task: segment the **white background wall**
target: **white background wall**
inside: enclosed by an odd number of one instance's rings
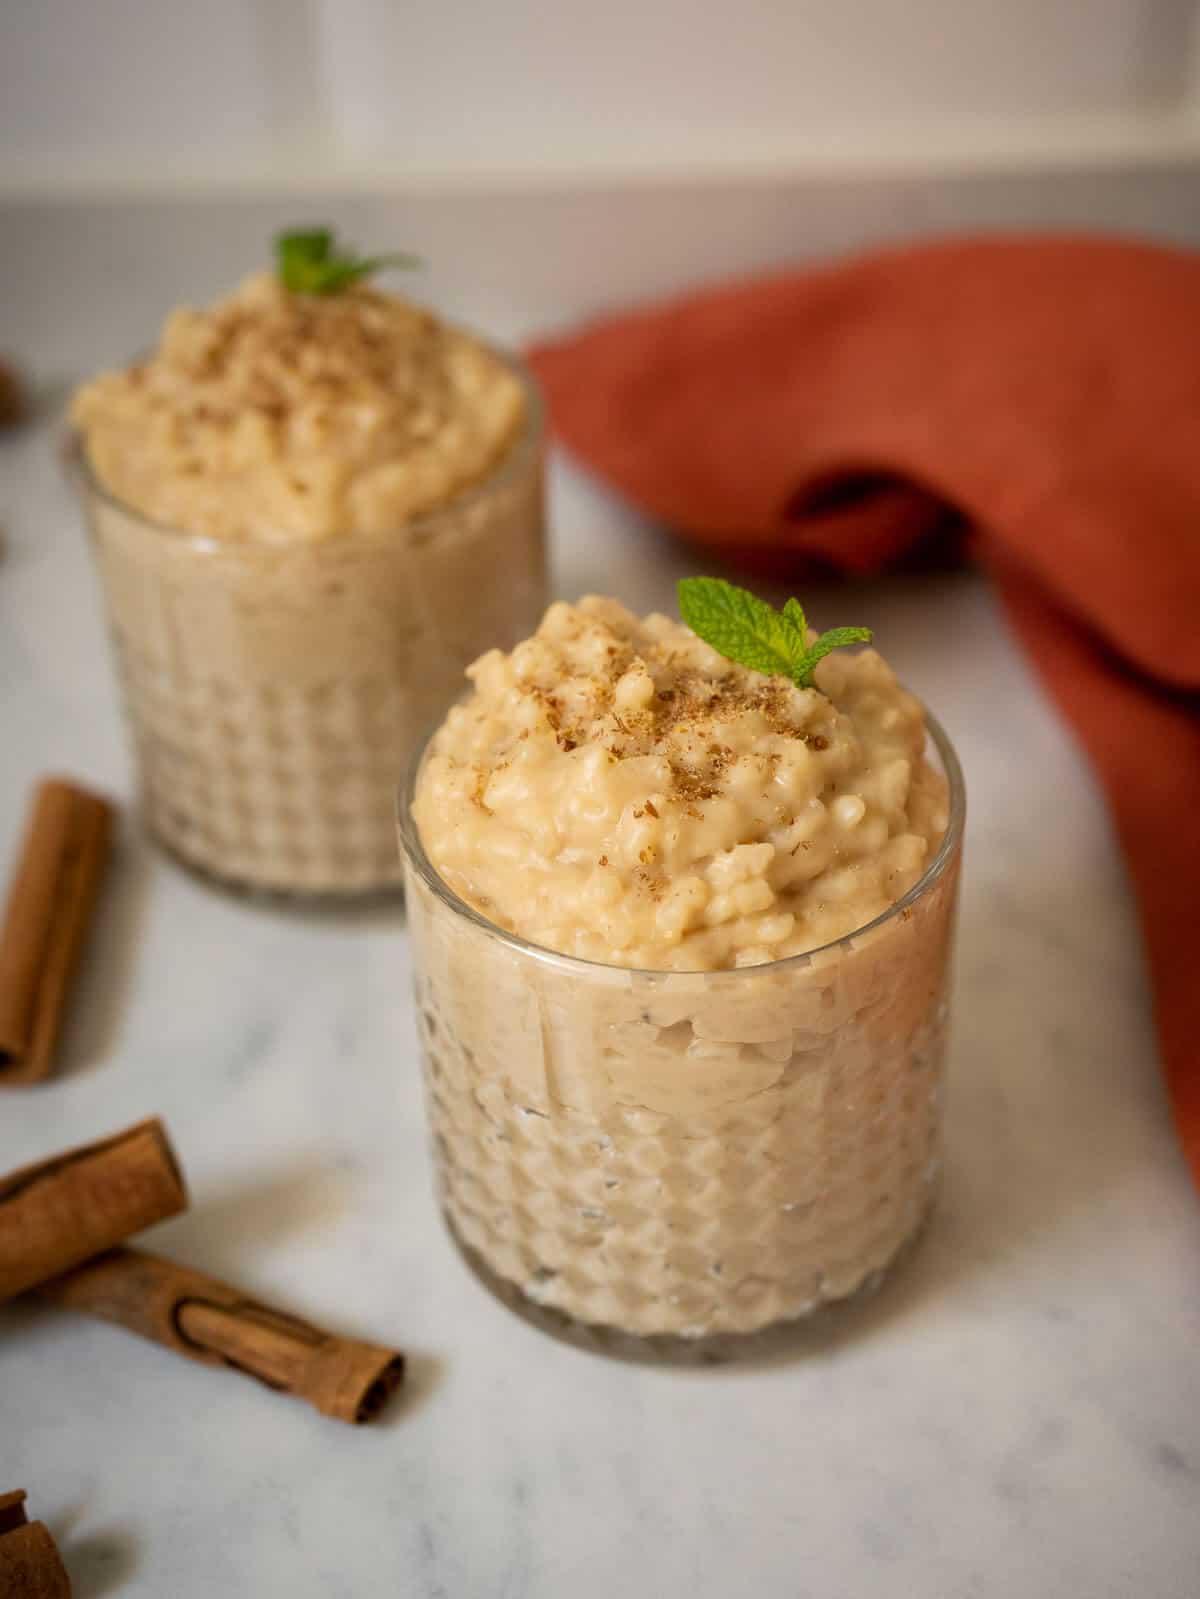
[[[1050,227],[1120,230],[1200,245],[1200,0],[0,0],[0,347],[65,373],[124,358],[174,302],[212,298],[265,256],[272,231],[299,220],[328,219],[360,244],[415,248],[429,264],[411,291],[459,317],[513,339],[698,283],[921,234]]]
[[[1145,160],[1200,150],[1198,0],[3,0],[0,4],[0,185],[30,193],[91,184],[374,182],[382,175],[440,183],[487,176],[523,179],[731,171]]]

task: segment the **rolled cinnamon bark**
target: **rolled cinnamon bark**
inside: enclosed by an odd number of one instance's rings
[[[15,366],[6,359],[0,359],[0,429],[13,426],[25,419],[29,410],[25,386]]]
[[[40,1287],[39,1295],[60,1306],[103,1318],[199,1362],[227,1366],[304,1400],[323,1413],[349,1423],[364,1423],[374,1418],[404,1378],[404,1358],[399,1352],[327,1333],[299,1319],[255,1301],[230,1286],[152,1254],[119,1247]]]
[[[186,1208],[187,1195],[179,1165],[162,1123],[156,1119],[140,1123],[115,1136],[61,1154],[0,1178],[0,1302],[72,1267],[141,1230]]]
[[[110,851],[113,811],[107,800],[63,779],[43,781],[36,792],[9,893],[0,940],[0,1086],[22,1086],[38,1082],[51,1072],[62,1018]]]
[[[18,1490],[0,1495],[0,1595],[7,1599],[70,1599],[72,1586],[53,1539],[41,1521],[29,1522],[25,1510],[26,1492]]]

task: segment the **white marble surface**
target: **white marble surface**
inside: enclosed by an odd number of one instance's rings
[[[818,620],[869,620],[905,678],[934,704],[961,748],[971,792],[943,1205],[919,1255],[875,1301],[814,1331],[794,1352],[742,1368],[666,1369],[626,1364],[553,1341],[497,1305],[471,1278],[442,1234],[430,1196],[401,911],[284,912],[224,898],[155,856],[128,821],[67,1040],[67,1073],[46,1090],[0,1096],[0,1171],[156,1112],[167,1118],[192,1182],[192,1212],[157,1231],[156,1245],[301,1312],[410,1351],[409,1390],[377,1428],[351,1431],[233,1375],[194,1367],[112,1329],[21,1305],[0,1311],[0,1487],[23,1484],[59,1538],[82,1598],[208,1599],[217,1594],[369,1599],[597,1599],[609,1595],[966,1599],[1196,1599],[1200,1572],[1200,1216],[1165,1114],[1129,893],[1094,784],[1013,648],[981,581],[964,574],[805,594]],[[52,456],[48,423],[0,443],[0,871],[7,866],[32,779],[60,767],[128,796],[130,783],[87,551]],[[226,276],[225,232],[193,210],[149,252],[127,234],[121,247],[76,229],[74,265],[26,234],[13,250],[0,334],[52,384],[131,347],[183,280],[195,293]],[[553,483],[557,588],[609,588],[637,605],[666,604],[684,558],[561,469]],[[61,217],[52,226],[56,253],[73,234]]]

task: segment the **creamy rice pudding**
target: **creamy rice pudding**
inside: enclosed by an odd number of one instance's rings
[[[419,1010],[442,1199],[453,1231],[486,1268],[575,1318],[637,1333],[689,1335],[754,1330],[854,1292],[883,1269],[921,1225],[938,1163],[940,1077],[962,811],[957,765],[943,739],[928,750],[926,716],[874,650],[825,658],[810,689],[735,666],[665,615],[639,619],[614,600],[552,606],[536,634],[507,655],[492,650],[469,669],[474,691],[450,712],[423,759],[405,828]]]
[[[153,354],[83,386],[73,404],[77,452],[138,759],[145,810],[154,832],[185,860],[238,883],[292,891],[351,892],[395,883],[394,788],[414,741],[456,693],[463,668],[488,640],[515,641],[533,625],[544,601],[541,439],[537,402],[525,377],[505,357],[405,300],[360,285],[329,295],[291,294],[274,275],[262,273],[211,309],[173,312]]]

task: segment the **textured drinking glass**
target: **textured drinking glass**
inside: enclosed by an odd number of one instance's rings
[[[872,1285],[920,1229],[936,1189],[950,962],[964,817],[963,779],[952,746],[930,718],[930,754],[950,783],[949,825],[936,855],[917,884],[883,915],[854,933],[807,954],[725,972],[639,971],[559,956],[497,928],[453,894],[426,857],[410,810],[414,775],[400,810],[418,1017],[440,1200],[452,1232],[476,1267],[579,1322],[635,1334],[691,1338],[760,1330]]]
[[[534,629],[545,607],[542,417],[534,385],[521,372],[526,396],[525,428],[490,476],[392,533],[342,534],[312,542],[231,541],[198,536],[152,522],[114,499],[94,477],[77,438],[71,446],[104,590],[145,817],[155,837],[184,862],[239,886],[313,894],[350,894],[398,884],[401,873],[395,845],[395,789],[421,735],[459,692],[465,666],[489,646],[510,647]]]

